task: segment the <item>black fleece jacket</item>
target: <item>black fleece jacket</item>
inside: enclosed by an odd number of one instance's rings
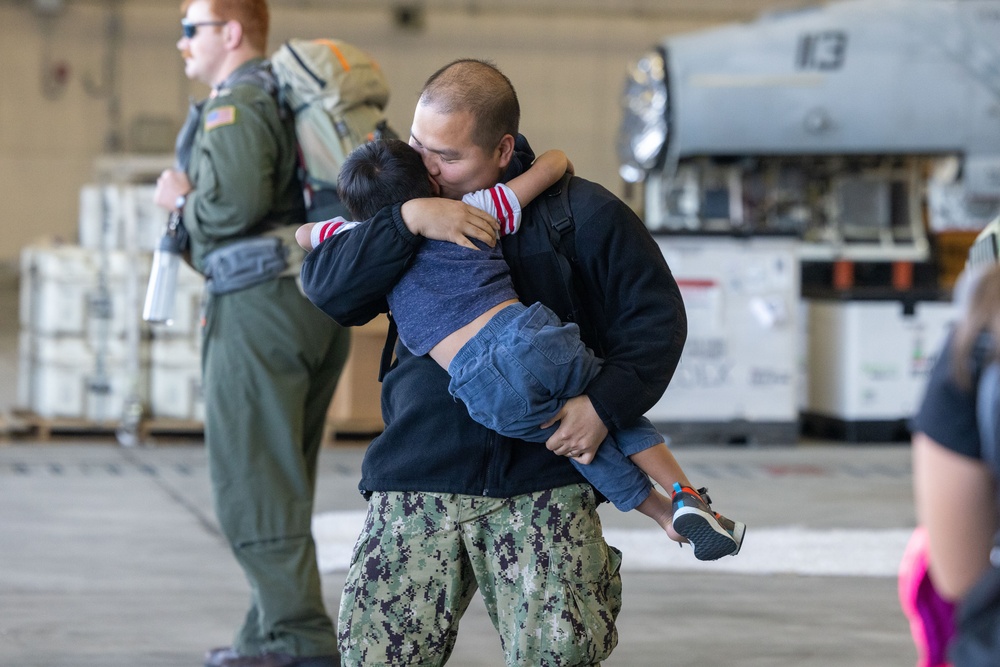
[[[680,293],[660,250],[640,220],[623,202],[599,185],[574,177],[569,191],[576,232],[578,292],[591,325],[584,335],[584,341],[606,359],[603,368],[586,390],[598,414],[611,430],[631,425],[660,398],[674,373],[686,338],[686,317]],[[386,430],[369,445],[362,468],[361,491],[422,491],[508,497],[584,481],[565,457],[557,457],[540,444],[504,438],[471,420],[464,405],[448,394],[449,375],[428,356],[415,357],[397,343],[397,359],[383,380],[381,404]],[[398,204],[384,209],[367,224],[328,239],[306,257],[301,275],[306,295],[333,319],[345,326],[359,325],[388,310],[385,296],[406,267],[421,240],[405,228]],[[525,255],[518,238],[532,225],[543,224],[532,203],[524,209],[521,232],[503,239],[503,247],[519,296],[527,305],[539,300],[557,310],[561,286],[553,283],[553,253]],[[515,155],[503,180],[509,180],[523,171],[535,157],[525,139],[518,136]]]

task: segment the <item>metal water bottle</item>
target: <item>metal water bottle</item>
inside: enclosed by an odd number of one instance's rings
[[[182,259],[182,245],[180,235],[178,234],[179,216],[173,213],[168,228],[160,240],[154,252],[152,267],[148,284],[143,311],[143,319],[148,322],[155,323],[171,324],[173,320],[179,266]]]

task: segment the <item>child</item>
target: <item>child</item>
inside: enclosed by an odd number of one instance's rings
[[[492,248],[478,242],[475,250],[449,242],[424,239],[413,261],[387,298],[403,344],[416,355],[427,354],[452,376],[448,392],[465,403],[473,419],[505,436],[544,443],[557,427],[549,423],[568,399],[582,394],[603,363],[580,340],[577,324],[563,324],[553,312],[538,302],[528,307],[518,301],[499,243]],[[636,509],[655,520],[674,541],[690,541],[699,560],[713,560],[739,552],[746,526],[713,512],[704,488],[695,492],[661,436],[644,417],[635,426],[614,432],[594,453],[568,452],[575,467],[620,510]],[[354,150],[345,163],[339,178],[340,197],[356,219],[368,219],[385,206],[415,198],[435,196],[437,189],[417,152],[404,141],[373,141]],[[571,166],[563,152],[550,151],[538,157],[529,170],[507,183],[464,196],[462,200],[498,218],[501,235],[517,233],[521,207],[557,181]],[[337,220],[305,225],[296,232],[296,240],[307,250],[362,223]],[[651,487],[647,475],[672,492],[672,501]]]

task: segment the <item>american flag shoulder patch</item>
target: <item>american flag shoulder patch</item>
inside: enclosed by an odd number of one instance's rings
[[[206,132],[215,128],[222,126],[234,124],[236,120],[236,108],[232,105],[228,105],[213,109],[206,114],[204,129]]]

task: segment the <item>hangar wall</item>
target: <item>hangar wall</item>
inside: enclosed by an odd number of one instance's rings
[[[0,75],[0,194],[5,222],[0,241],[0,263],[16,263],[20,248],[44,236],[76,242],[80,187],[95,180],[94,161],[101,154],[167,150],[185,114],[188,96],[205,96],[205,87],[186,81],[177,49],[179,9],[173,1],[149,1],[0,0],[0,56],[5,64]],[[394,92],[387,112],[396,129],[405,134],[422,80],[439,66],[455,58],[470,56],[493,59],[514,82],[522,102],[522,129],[538,152],[555,146],[567,150],[580,174],[599,182],[634,203],[617,176],[614,139],[619,119],[618,98],[627,62],[667,34],[699,29],[717,23],[751,18],[768,2],[716,2],[697,8],[689,2],[660,3],[655,13],[623,9],[573,11],[554,11],[559,2],[503,8],[505,3],[464,10],[443,2],[427,4],[420,28],[402,27],[387,3],[279,1],[272,3],[272,49],[287,37],[340,37],[370,51],[383,66]]]

